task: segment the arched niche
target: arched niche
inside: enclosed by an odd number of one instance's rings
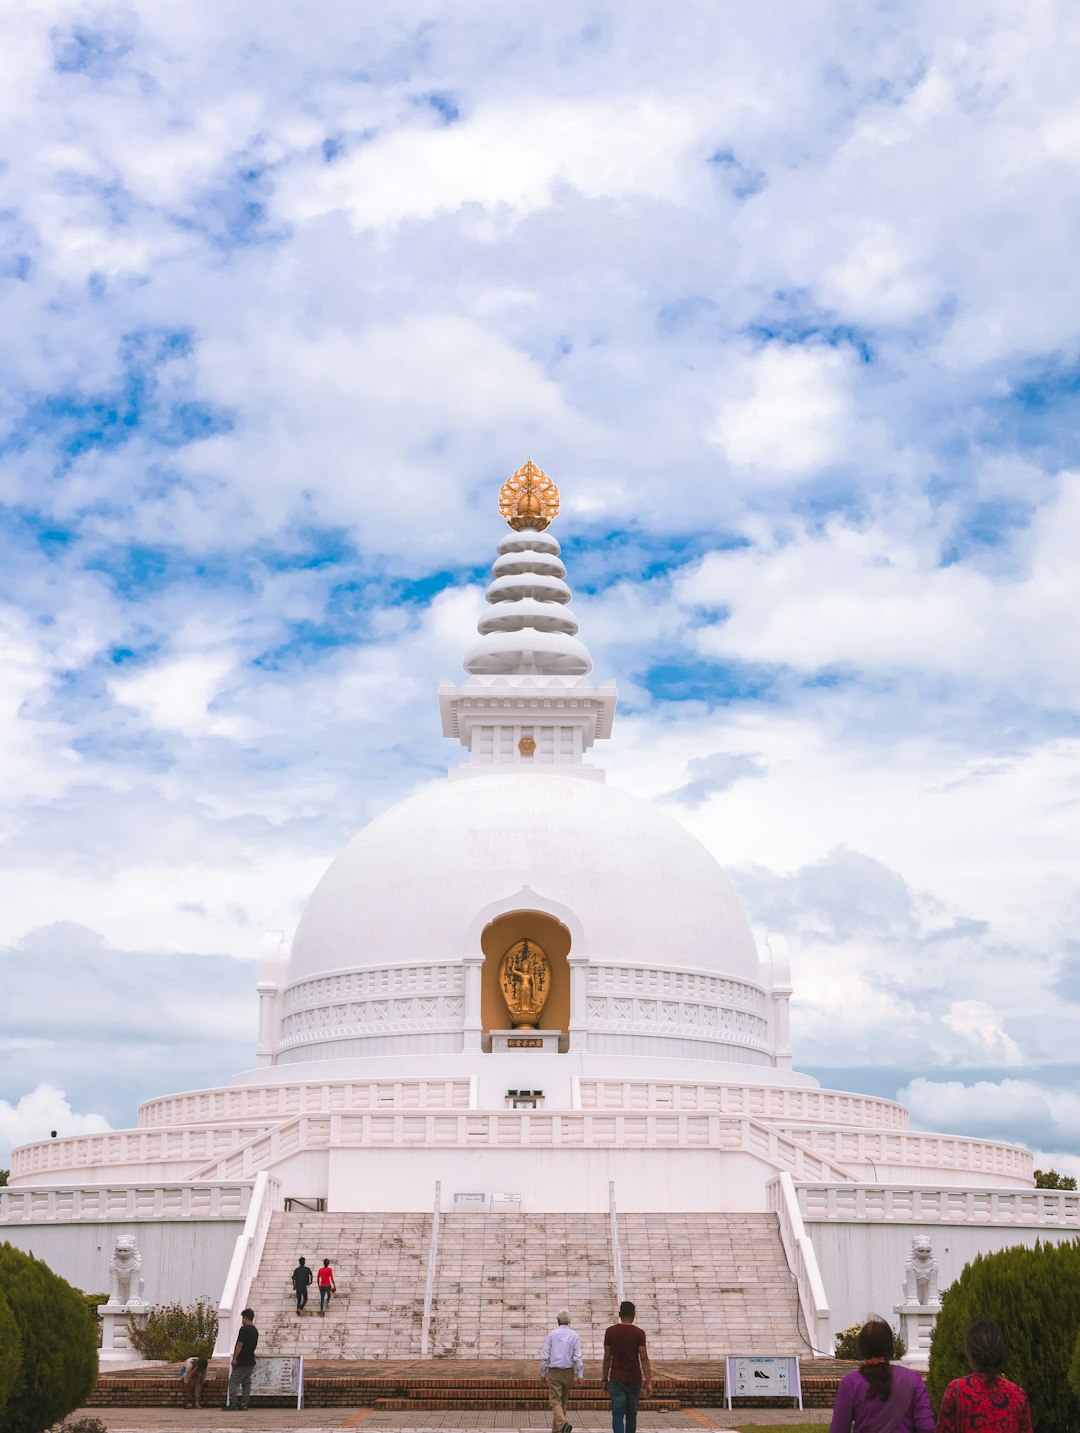
[[[568,961],[571,945],[571,934],[567,926],[550,914],[538,910],[520,909],[503,913],[488,923],[481,933],[481,947],[484,957],[481,979],[481,1020],[484,1033],[511,1028],[511,1019],[499,984],[498,973],[503,956],[512,945],[526,937],[541,947],[548,957],[551,968],[551,987],[539,1021],[539,1028],[568,1032],[570,1019],[570,972]]]

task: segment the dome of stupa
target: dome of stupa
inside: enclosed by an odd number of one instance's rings
[[[593,961],[691,969],[757,983],[761,974],[753,935],[732,885],[708,850],[679,823],[644,800],[602,784],[568,775],[500,773],[434,784],[388,810],[361,831],[329,868],[310,899],[293,940],[290,983],[327,972],[384,966],[411,960],[461,958],[481,913],[526,889],[577,918],[583,954]]]

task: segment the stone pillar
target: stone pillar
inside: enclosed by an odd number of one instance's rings
[[[569,1050],[574,1053],[587,1050],[587,996],[588,958],[583,954],[575,954],[572,949],[568,957],[570,980]]]
[[[484,957],[482,952],[463,957],[465,989],[464,999],[463,1050],[479,1052],[482,1048],[481,979]]]
[[[939,1301],[925,1304],[907,1303],[894,1306],[894,1311],[897,1316],[898,1332],[906,1344],[906,1352],[902,1360],[904,1364],[923,1371],[929,1368],[930,1345],[935,1324],[942,1307]]]
[[[274,1029],[278,988],[276,983],[258,981],[256,988],[259,1000],[258,1035],[256,1050],[256,1066],[266,1066],[273,1063],[273,1051]]]
[[[268,930],[264,934],[261,945],[256,988],[259,999],[259,1019],[256,1052],[256,1066],[266,1066],[274,1063],[274,1052],[277,1035],[276,1022],[281,973],[287,964],[288,952],[281,930]]]
[[[141,1327],[145,1327],[148,1309],[143,1305],[137,1307],[110,1303],[98,1307],[102,1322],[102,1339],[99,1357],[99,1367],[125,1367],[144,1362],[143,1356],[132,1346],[129,1330],[129,1317]]]

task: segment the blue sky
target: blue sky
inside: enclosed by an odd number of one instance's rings
[[[499,532],[496,486],[530,454],[562,485],[560,536],[598,678],[618,677],[622,699],[608,778],[680,815],[727,867],[755,922],[786,932],[794,954],[796,1063],[832,1082],[906,1095],[920,1124],[1031,1139],[1062,1165],[1080,1168],[1074,1053],[1080,1030],[1078,538],[1080,110],[1074,90],[1080,14],[1064,3],[684,4],[678,22],[641,3],[318,6],[227,0],[155,8],[49,0],[8,15],[0,60],[0,299],[0,761],[3,767],[0,968],[15,997],[0,1044],[0,1147],[52,1127],[129,1122],[139,1098],[223,1079],[251,1061],[254,967],[263,928],[291,929],[317,877],[358,825],[456,760],[437,733],[434,686],[459,671]]]

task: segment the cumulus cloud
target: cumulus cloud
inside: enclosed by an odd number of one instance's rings
[[[1020,1048],[1004,1029],[1001,1015],[985,1002],[973,1000],[953,1001],[942,1021],[957,1034],[970,1043],[974,1051],[988,1063],[1015,1065],[1023,1063]]]
[[[1080,1154],[1080,1098],[1074,1090],[1056,1088],[1028,1079],[978,1080],[970,1084],[952,1080],[944,1081],[918,1077],[901,1089],[896,1097],[909,1107],[914,1127],[986,1137],[1005,1137],[1035,1148],[1066,1153],[1074,1158]]]
[[[174,963],[202,955],[209,987],[255,952],[262,923],[290,927],[328,859],[367,818],[457,761],[436,731],[434,685],[459,670],[497,538],[496,485],[531,452],[564,487],[559,535],[598,676],[618,675],[623,705],[607,762],[615,782],[670,805],[732,871],[754,918],[789,931],[796,971],[799,1059],[906,1059],[908,1068],[1061,1057],[1079,1033],[1069,942],[1078,907],[1077,587],[1077,170],[1074,9],[989,3],[974,22],[950,8],[909,6],[854,28],[843,5],[802,7],[779,32],[766,10],[690,4],[677,32],[640,7],[500,12],[473,4],[326,10],[314,25],[252,0],[135,10],[54,0],[14,14],[0,64],[0,124],[7,140],[0,236],[6,342],[0,363],[0,827],[5,831],[0,930],[18,981],[32,949],[76,983],[134,962],[168,1011]],[[76,1105],[125,1119],[148,1069],[186,1080],[247,1064],[250,1047],[199,1016],[188,1054],[149,1058],[129,1029],[118,1043],[91,1030],[61,1081]],[[4,1093],[15,1102],[69,1046],[43,1032],[23,1034],[41,1068],[4,1067]],[[120,989],[82,1008],[107,1033]],[[96,1094],[98,1073],[120,1062],[127,1084]]]
[[[7,1160],[12,1148],[25,1143],[49,1138],[52,1131],[62,1136],[96,1133],[108,1130],[111,1126],[101,1115],[93,1113],[80,1114],[73,1110],[65,1091],[47,1083],[42,1083],[24,1095],[14,1104],[0,1098],[0,1160]]]
[[[666,795],[663,799],[693,807],[728,789],[737,781],[747,779],[761,779],[767,773],[761,763],[755,756],[744,753],[715,752],[707,756],[694,758],[687,764],[686,774],[689,779],[684,785]]]

